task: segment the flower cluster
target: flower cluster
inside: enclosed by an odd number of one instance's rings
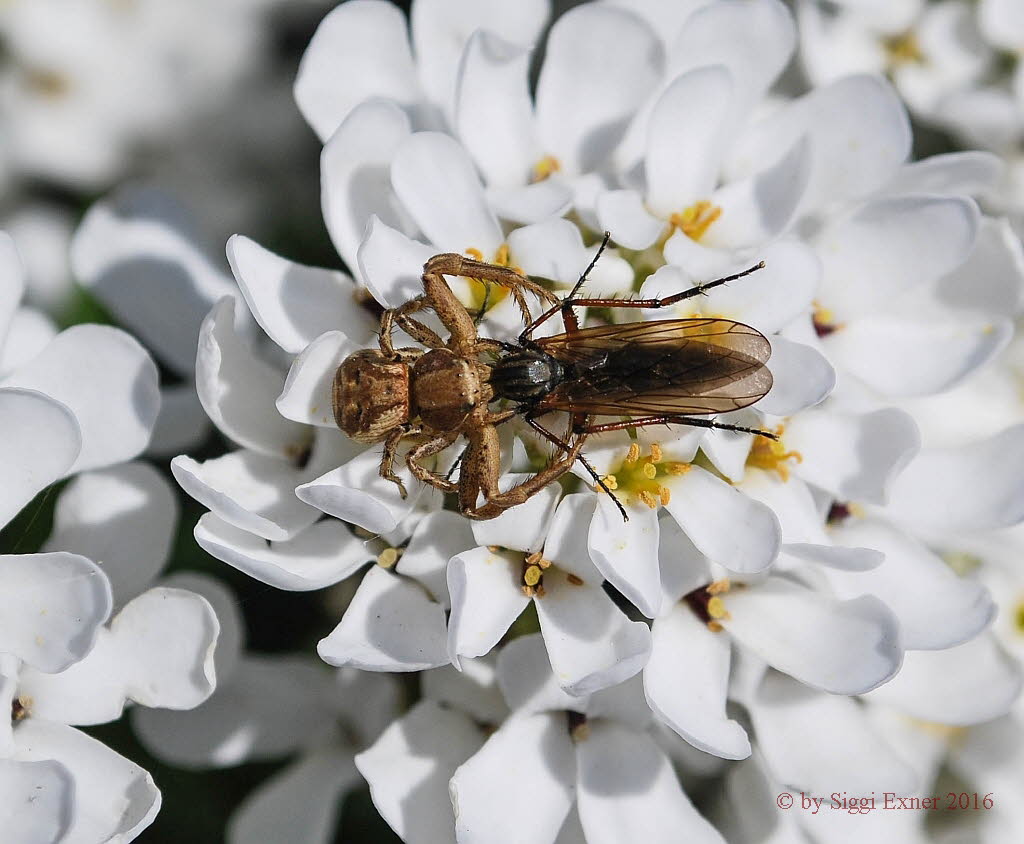
[[[388,3],[358,0],[340,5],[321,23],[302,61],[294,92],[301,111],[322,140],[322,201],[328,232],[352,275],[296,264],[239,235],[228,243],[228,257],[239,291],[218,301],[199,327],[195,383],[205,413],[236,450],[201,462],[182,454],[171,463],[178,484],[207,508],[195,537],[210,554],[268,584],[290,590],[318,589],[362,572],[343,617],[317,649],[324,660],[347,671],[423,672],[423,698],[383,731],[363,730],[355,760],[384,819],[407,841],[702,840],[744,840],[768,812],[795,840],[864,835],[860,816],[785,816],[767,798],[784,787],[814,793],[927,789],[944,755],[914,722],[969,726],[1008,713],[1021,688],[1021,669],[989,627],[998,609],[982,579],[948,564],[1024,521],[1024,430],[1004,414],[950,442],[937,439],[943,398],[986,377],[1010,341],[1021,304],[1024,257],[1006,222],[982,215],[974,196],[994,187],[999,163],[987,153],[950,154],[910,163],[910,123],[893,87],[874,75],[845,76],[792,99],[766,98],[799,41],[795,22],[777,0],[734,0],[689,4],[619,2],[581,4],[552,23],[534,88],[528,71],[548,14],[547,3],[414,4],[410,36],[403,16]],[[584,290],[598,296],[658,298],[765,261],[765,269],[666,310],[590,313],[590,320],[712,317],[747,323],[771,338],[773,389],[761,402],[717,421],[773,431],[777,441],[715,428],[643,428],[591,436],[584,451],[606,490],[584,473],[489,521],[472,522],[444,508],[444,496],[396,469],[410,495],[379,475],[380,450],[346,439],[332,417],[331,383],[342,359],[375,341],[374,306],[393,308],[420,293],[419,268],[435,253],[456,252],[524,271],[564,294],[594,255],[604,229],[616,246],[598,261]],[[485,337],[514,340],[523,324],[513,298],[463,277],[449,281]],[[502,485],[513,485],[549,459],[549,449],[524,426],[504,425]],[[728,768],[722,833],[695,810],[680,781],[720,771],[716,760],[748,760]],[[277,810],[302,817],[323,760],[314,753],[276,785]],[[317,786],[333,794],[351,782],[339,772]],[[237,759],[265,753],[256,740]],[[437,456],[443,474],[459,454]]]
[[[58,333],[44,315],[19,304],[24,284],[20,262],[8,235],[0,237],[0,413],[4,434],[0,457],[4,481],[0,506],[0,524],[8,524],[26,505],[38,511],[45,502],[30,503],[41,490],[70,477],[57,494],[53,530],[39,553],[16,553],[22,536],[13,535],[15,553],[0,555],[0,703],[11,714],[0,733],[0,813],[4,818],[4,834],[10,841],[129,841],[154,820],[161,796],[148,772],[75,727],[115,721],[128,703],[185,710],[197,705],[214,690],[212,654],[220,625],[208,601],[188,590],[154,583],[167,559],[177,520],[177,504],[169,481],[147,464],[132,461],[147,445],[160,407],[156,367],[139,343],[117,328],[83,324]]]

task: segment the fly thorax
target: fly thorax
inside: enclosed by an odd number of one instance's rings
[[[529,403],[544,397],[564,380],[565,375],[563,366],[554,358],[541,352],[526,350],[519,352],[515,352],[501,359],[492,366],[489,381],[494,391],[494,398],[502,398],[521,403]]]

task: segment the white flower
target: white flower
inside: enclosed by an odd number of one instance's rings
[[[168,4],[153,0],[114,5],[102,0],[84,0],[69,8],[58,0],[20,0],[5,5],[0,16],[0,28],[6,47],[0,71],[0,112],[9,131],[6,143],[15,171],[26,176],[40,176],[87,189],[108,183],[121,172],[142,143],[178,133],[182,123],[204,113],[229,92],[240,77],[260,61],[261,4],[225,0]]]
[[[636,679],[585,697],[571,697],[560,689],[551,673],[538,636],[524,636],[505,646],[498,659],[498,681],[512,714],[480,749],[456,770],[449,786],[456,817],[457,842],[556,840],[559,830],[572,829],[578,821],[586,841],[596,844],[634,838],[650,841],[724,841],[715,829],[694,809],[678,781],[671,763],[650,734],[651,718]]]

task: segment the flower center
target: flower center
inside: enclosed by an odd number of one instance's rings
[[[797,451],[787,451],[781,437],[785,426],[780,425],[774,432],[780,439],[774,440],[759,436],[755,438],[746,462],[747,466],[770,471],[776,471],[783,482],[788,481],[790,468],[786,461],[793,460],[797,463],[802,462],[802,455]]]
[[[387,547],[378,554],[376,560],[378,565],[385,569],[390,569],[394,567],[402,555],[403,550],[395,547]]]
[[[500,285],[496,285],[489,281],[466,276],[469,288],[469,301],[467,309],[478,314],[484,314],[491,308],[509,295],[508,289]],[[498,247],[493,258],[490,263],[503,267],[510,267],[516,272],[525,275],[520,267],[511,264],[509,246],[504,242]],[[465,254],[479,261],[487,261],[481,250],[471,247],[465,250]]]
[[[532,598],[542,598],[546,593],[544,582],[544,575],[553,565],[553,561],[544,557],[540,550],[524,557],[521,581],[521,587],[525,595]],[[583,585],[584,581],[575,574],[567,573],[566,578],[569,583],[576,586]]]
[[[17,722],[23,720],[29,716],[32,702],[30,698],[15,698],[12,700],[11,713],[11,722]]]
[[[32,93],[48,99],[59,99],[66,95],[71,89],[71,83],[67,77],[55,71],[40,69],[28,69],[25,75],[26,86]]]
[[[710,227],[722,215],[722,209],[707,200],[700,200],[682,211],[673,213],[669,218],[669,236],[674,228],[681,231],[694,241],[700,241]]]
[[[815,331],[818,337],[825,337],[842,328],[842,325],[836,323],[834,314],[832,310],[824,307],[817,302],[813,302],[812,323]]]
[[[589,728],[586,715],[582,713],[572,710],[565,710],[567,731],[574,742],[580,742],[586,740],[589,736]]]
[[[1013,620],[1015,632],[1024,636],[1024,598],[1022,598],[1016,605],[1013,612]]]
[[[651,509],[667,505],[671,499],[670,489],[661,482],[668,477],[682,475],[690,470],[690,464],[673,461],[665,461],[660,447],[657,443],[651,444],[649,456],[642,456],[639,444],[634,442],[630,446],[627,455],[614,474],[605,475],[602,479],[608,488],[631,502],[639,501]],[[600,485],[594,488],[600,493]]]
[[[730,615],[721,596],[730,590],[731,584],[727,578],[710,583],[705,587],[701,587],[685,595],[683,599],[700,620],[704,622],[711,632],[721,632],[723,627],[720,621],[731,619]]]
[[[912,63],[925,64],[926,58],[913,31],[909,30],[907,32],[883,38],[882,44],[888,59],[890,70],[900,65]]]
[[[561,170],[561,166],[560,162],[556,157],[549,155],[545,155],[534,165],[530,180],[531,183],[537,183],[548,179],[552,174]]]

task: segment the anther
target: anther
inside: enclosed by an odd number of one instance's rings
[[[644,477],[648,479],[654,479],[657,474],[657,467],[652,463],[648,462],[643,465],[641,471]]]
[[[636,462],[640,455],[640,446],[635,442],[630,444],[628,452],[624,460],[625,464],[631,464]]]
[[[661,463],[663,455],[661,447],[658,443],[652,443],[650,446],[650,451],[651,461],[654,463]]]
[[[651,509],[656,509],[659,505],[658,499],[657,499],[647,490],[642,490],[637,494],[641,501]]]
[[[388,569],[392,568],[397,562],[400,556],[399,549],[392,547],[388,547],[381,552],[377,557],[377,564],[383,568]]]

